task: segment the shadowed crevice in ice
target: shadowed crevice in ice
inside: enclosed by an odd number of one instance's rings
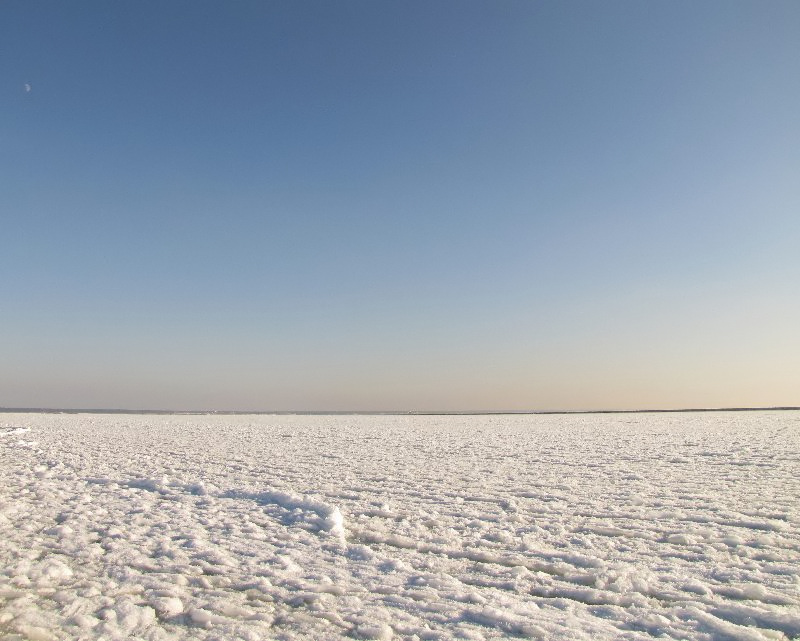
[[[233,490],[220,493],[219,498],[243,500],[251,500],[262,506],[276,506],[283,509],[281,517],[283,523],[289,525],[300,523],[310,525],[319,531],[327,532],[344,540],[346,536],[346,531],[344,525],[344,518],[339,508],[316,498],[307,496],[278,491],[250,492]]]
[[[468,608],[462,612],[460,620],[465,622],[472,623],[491,628],[495,628],[514,636],[526,638],[542,638],[546,637],[546,631],[540,626],[535,624],[531,620],[536,613],[531,610],[538,610],[537,606],[530,604],[523,613],[516,613],[507,609],[500,609],[488,606]]]
[[[108,485],[151,492],[165,496],[170,495],[185,494],[197,496],[206,496],[218,489],[214,486],[202,482],[184,483],[172,480],[165,476],[159,479],[151,478],[116,479],[97,477],[84,479],[87,483],[95,485]]]
[[[687,606],[676,613],[680,619],[697,621],[701,630],[705,628],[710,631],[713,639],[741,641],[760,641],[764,639],[796,639],[800,633],[800,617],[793,613],[786,611],[767,612],[741,606],[726,606],[705,611],[693,606]]]
[[[420,553],[439,555],[456,560],[465,560],[477,563],[492,564],[510,568],[522,568],[531,571],[559,577],[567,577],[576,582],[582,583],[584,575],[593,582],[596,574],[576,572],[575,566],[560,560],[556,554],[543,559],[539,559],[512,553],[499,553],[491,550],[450,546],[423,541],[418,541],[406,536],[388,533],[382,533],[361,529],[351,531],[350,540],[378,547],[382,545],[394,548],[413,550]],[[600,562],[593,560],[590,565],[597,566]]]
[[[249,492],[237,490],[231,490],[220,492],[216,486],[202,482],[192,483],[183,483],[170,480],[167,476],[160,479],[142,478],[123,480],[116,480],[105,478],[87,478],[86,483],[101,485],[111,485],[150,492],[165,496],[184,494],[223,499],[248,500],[265,507],[276,507],[282,511],[272,515],[285,525],[296,525],[305,526],[316,531],[325,532],[344,540],[346,536],[343,515],[339,508],[313,496],[301,495],[278,491]]]
[[[0,437],[8,436],[12,436],[29,432],[31,428],[23,427],[0,427]]]
[[[770,608],[749,606],[744,604],[732,604],[728,603],[712,607],[708,612],[719,619],[741,626],[755,626],[768,629],[781,631],[792,639],[800,638],[800,616],[795,608],[793,613],[792,609],[774,607]]]

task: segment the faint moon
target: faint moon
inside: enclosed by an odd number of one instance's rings
[[[25,83],[24,85],[24,89],[26,93],[30,93],[32,88],[30,84],[29,83]]]

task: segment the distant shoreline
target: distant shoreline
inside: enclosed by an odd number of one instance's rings
[[[325,416],[454,416],[532,415],[613,414],[724,412],[787,411],[800,411],[800,406],[776,406],[774,407],[734,407],[708,408],[589,410],[481,410],[459,411],[404,411],[400,410],[382,411],[308,411],[232,410],[187,410],[86,408],[74,409],[52,408],[12,408],[0,407],[0,413],[82,414],[181,415],[273,415],[288,416],[292,415]]]

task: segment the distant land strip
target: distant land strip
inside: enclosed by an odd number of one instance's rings
[[[155,409],[83,408],[20,408],[0,407],[0,413],[84,414],[125,414],[148,415],[294,415],[323,416],[327,415],[348,416],[399,416],[406,415],[429,416],[466,416],[525,415],[617,414],[664,413],[721,412],[788,411],[800,411],[800,406],[773,406],[771,407],[731,407],[709,408],[645,409],[569,410],[480,410],[458,411],[416,411],[412,410],[368,411],[302,411],[282,410],[278,411],[260,410],[177,410]]]

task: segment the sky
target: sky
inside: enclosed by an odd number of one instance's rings
[[[614,409],[800,405],[800,3],[793,1],[562,2],[517,0],[277,2],[3,0],[0,17],[0,407],[262,410],[481,410]]]

